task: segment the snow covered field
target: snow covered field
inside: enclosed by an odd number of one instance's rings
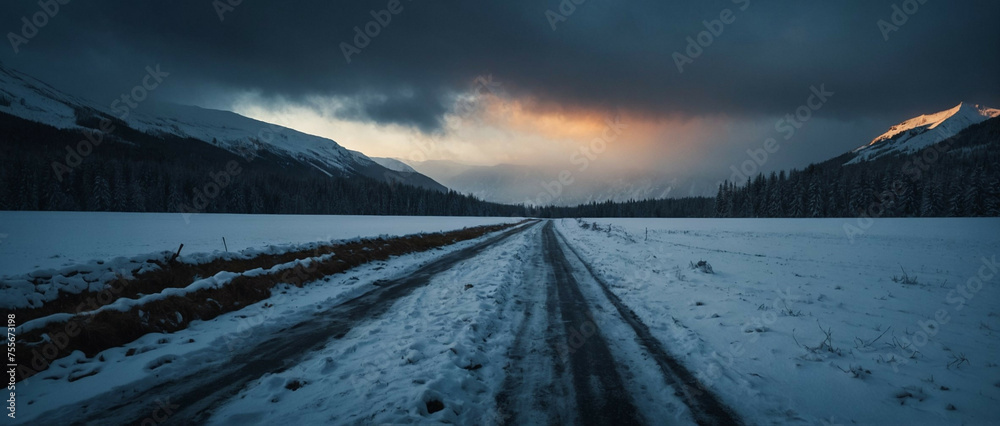
[[[1000,295],[996,257],[1000,248],[1000,219],[880,219],[851,239],[844,231],[845,219],[794,220],[555,219],[555,241],[544,222],[500,238],[496,233],[439,249],[374,262],[299,287],[282,286],[268,299],[170,334],[152,334],[89,359],[78,352],[19,385],[19,424],[53,418],[112,423],[150,419],[214,424],[331,423],[445,423],[473,424],[568,422],[585,412],[580,393],[597,375],[578,383],[578,351],[605,350],[609,356],[592,358],[604,371],[599,380],[619,380],[638,417],[652,423],[690,423],[702,415],[657,366],[659,361],[602,291],[605,285],[648,329],[648,333],[745,424],[991,424],[1000,418]],[[448,229],[507,220],[410,218],[343,218],[357,226],[332,237],[384,234],[387,226]],[[305,336],[316,341],[290,357],[269,355],[302,342]],[[572,325],[565,314],[589,306],[590,320]],[[568,260],[554,263],[552,250],[561,251]],[[328,240],[302,232],[300,241]],[[580,297],[568,299],[566,291],[576,287]]]
[[[792,422],[835,424],[989,424],[1000,420],[1000,280],[997,274],[997,256],[1000,252],[1000,219],[880,219],[852,243],[843,230],[844,219],[796,220],[698,220],[592,219],[601,230],[585,229],[572,219],[559,222],[559,229],[609,283],[615,293],[714,391],[751,423]],[[711,265],[714,275],[690,267],[703,259]],[[915,282],[903,283],[901,266]]]
[[[45,268],[56,268],[97,260],[105,260],[117,257],[133,257],[165,251],[176,251],[180,243],[185,245],[182,254],[224,252],[223,236],[230,252],[248,249],[264,249],[270,245],[284,245],[387,235],[403,235],[424,232],[438,232],[482,225],[515,222],[514,218],[444,217],[327,216],[204,214],[192,215],[186,219],[183,214],[75,212],[22,212],[0,211],[0,276],[19,274]]]

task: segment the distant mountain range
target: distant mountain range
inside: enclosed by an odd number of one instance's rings
[[[502,203],[546,204],[537,202],[549,200],[543,194],[554,194],[545,186],[558,176],[548,167],[502,164],[491,166],[473,166],[451,161],[436,160],[419,162],[391,159],[375,159],[387,167],[424,174],[454,190],[486,200]],[[866,144],[833,160],[846,165],[858,164],[885,157],[911,154],[952,137],[973,125],[1000,116],[1000,110],[963,102],[951,109],[910,119],[891,127],[889,131]],[[718,189],[715,183],[703,180],[661,176],[650,173],[635,172],[611,177],[594,175],[574,176],[576,182],[562,188],[558,196],[552,198],[551,205],[570,206],[595,202],[601,203],[606,201],[623,202],[631,200],[714,196]]]
[[[408,162],[390,158],[371,158],[326,139],[228,112],[181,105],[144,103],[138,109],[98,103],[72,96],[0,64],[0,167],[0,210],[56,210],[329,214],[358,214],[616,216],[725,217],[852,217],[878,206],[873,213],[897,216],[963,216],[1000,215],[1000,110],[968,103],[901,122],[862,147],[804,169],[751,177],[752,182],[729,182],[720,190],[718,183],[640,172],[605,175],[596,172],[574,175],[572,184],[562,185],[551,167],[506,165],[473,166],[447,161]],[[101,147],[84,146],[91,136],[105,140]],[[565,208],[588,203],[585,209]],[[65,159],[64,171],[56,166]]]
[[[107,120],[150,135],[167,135],[198,140],[240,155],[245,155],[250,152],[259,157],[266,151],[275,160],[317,170],[328,176],[350,177],[361,176],[387,182],[404,184],[446,192],[446,187],[425,176],[412,172],[403,173],[384,167],[361,153],[344,148],[332,140],[303,133],[284,127],[248,118],[232,112],[207,109],[191,106],[146,102],[133,109],[121,102],[105,105],[64,93],[29,76],[7,68],[0,64],[0,111],[27,120],[66,130],[96,129],[100,120]]]
[[[493,202],[512,204],[570,206],[595,202],[653,199],[696,196],[712,196],[717,188],[710,182],[673,176],[659,176],[643,172],[620,173],[610,176],[594,173],[576,174],[571,185],[563,185],[554,183],[558,178],[558,171],[553,171],[551,167],[504,164],[489,166],[478,166],[443,160],[431,160],[421,162],[405,161],[406,165],[417,172],[428,176],[454,190]]]
[[[141,85],[105,104],[73,96],[0,64],[0,173],[0,210],[24,210],[158,212],[178,212],[185,222],[200,213],[497,216],[524,216],[522,208],[485,202],[458,193],[421,174],[388,162],[383,166],[359,152],[348,150],[333,141],[225,111],[143,101],[157,77],[152,70]]]

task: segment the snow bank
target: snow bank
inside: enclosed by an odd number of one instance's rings
[[[152,261],[164,261],[183,243],[181,262],[202,263],[219,258],[243,258],[313,248],[318,244],[365,238],[445,231],[475,226],[516,222],[515,218],[329,216],[251,215],[209,214],[191,216],[188,224],[181,214],[67,212],[0,212],[0,235],[6,234],[0,245],[0,309],[35,307],[56,299],[60,293],[77,294],[86,291],[99,292],[118,277],[129,279],[135,274],[158,268]],[[224,252],[223,237],[230,252]]]

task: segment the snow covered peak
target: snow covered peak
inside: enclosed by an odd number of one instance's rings
[[[399,172],[410,173],[419,173],[410,166],[399,160],[394,158],[370,157],[371,160],[388,169]]]
[[[349,151],[330,139],[309,135],[287,128],[255,120],[228,111],[212,110],[191,106],[157,103],[147,100],[123,119],[129,127],[151,134],[164,134],[198,139],[236,153],[263,150],[290,157],[330,174],[362,168],[368,168],[376,164],[362,154]],[[103,105],[67,94],[29,76],[0,65],[0,111],[28,120],[63,129],[83,128],[77,121],[82,111],[92,111],[109,118],[121,116],[120,112],[113,110],[110,103]]]
[[[146,101],[125,117],[111,106],[111,100],[105,105],[67,94],[27,75],[0,65],[0,112],[61,129],[81,129],[80,116],[93,116],[120,119],[133,129],[153,135],[169,135],[200,140],[240,155],[265,151],[319,170],[328,175],[360,175],[380,180],[388,180],[442,191],[447,189],[425,176],[413,173],[404,174],[384,168],[360,152],[350,151],[331,139],[310,135],[288,128],[256,120],[228,111],[205,109],[199,107]]]
[[[953,127],[952,124],[967,124],[963,128],[990,118],[1000,116],[1000,110],[989,108],[974,104],[963,102],[953,108],[933,114],[919,116],[894,126],[886,133],[873,140],[869,145],[873,145],[879,142],[891,139],[901,133],[914,129],[925,127],[930,130],[936,129],[943,125]]]
[[[287,155],[328,174],[373,166],[374,162],[359,152],[347,150],[332,140],[299,132],[292,129],[256,120],[228,111],[206,109],[193,106],[151,103],[142,106],[142,110],[129,117],[129,125],[144,132],[154,134],[167,134],[198,139],[236,153],[244,153],[248,151],[266,150],[281,155]]]
[[[952,137],[968,127],[996,117],[1000,117],[1000,110],[966,102],[962,102],[954,107],[937,113],[918,116],[891,127],[889,131],[875,138],[872,142],[853,151],[858,155],[846,164],[854,164],[875,159],[887,155],[897,153],[901,154],[912,153]]]
[[[44,83],[24,74],[5,67],[0,63],[0,111],[15,116],[31,121],[39,122],[63,129],[78,127],[76,123],[76,111],[81,108],[100,109],[85,100],[61,92]]]

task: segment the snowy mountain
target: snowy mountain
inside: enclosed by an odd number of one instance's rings
[[[963,130],[975,124],[1000,116],[1000,110],[963,102],[953,108],[933,114],[923,115],[910,119],[891,127],[889,131],[879,136],[868,144],[853,151],[856,156],[845,164],[856,164],[893,154],[910,154],[954,136]]]
[[[377,157],[370,157],[373,161],[386,168],[394,171],[408,173],[419,173],[408,165],[401,161],[393,158]]]
[[[147,102],[140,105],[139,110],[126,112],[120,105],[103,105],[67,94],[31,77],[0,65],[0,111],[27,120],[69,130],[95,128],[92,123],[105,119],[151,135],[170,135],[199,140],[240,155],[252,154],[259,157],[265,152],[292,163],[316,169],[329,176],[363,176],[384,181],[401,183],[442,191],[447,189],[426,176],[411,172],[404,173],[384,167],[361,153],[344,148],[332,140],[299,132],[292,129],[248,118],[232,112],[182,105]]]

